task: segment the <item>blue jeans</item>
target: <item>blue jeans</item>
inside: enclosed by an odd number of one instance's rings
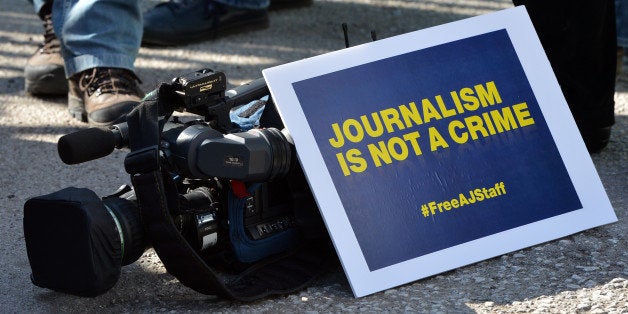
[[[52,18],[55,32],[61,43],[61,52],[64,60],[66,77],[70,77],[75,74],[94,67],[103,67],[122,68],[134,71],[134,63],[140,47],[142,32],[142,15],[138,0],[33,0],[34,7],[38,14],[45,4],[52,2]]]
[[[140,47],[142,35],[142,14],[138,0],[58,0],[53,1],[52,16],[55,32],[61,43],[61,50],[65,64],[65,73],[68,78],[75,74],[94,67],[101,67],[122,68],[134,71],[134,63]],[[269,7],[269,0],[219,0],[215,2],[233,6],[252,9]],[[52,0],[31,0],[38,15],[43,6]]]

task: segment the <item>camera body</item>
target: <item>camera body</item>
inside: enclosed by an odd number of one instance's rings
[[[283,256],[313,239],[325,238],[326,233],[301,168],[296,162],[294,147],[268,97],[268,90],[262,78],[226,92],[226,79],[223,73],[203,69],[174,79],[146,97],[142,104],[128,116],[130,121],[104,129],[87,129],[61,137],[58,143],[59,155],[67,164],[76,164],[105,156],[116,148],[131,147],[124,166],[131,175],[133,187],[126,185],[111,195],[101,198],[89,189],[70,188],[29,199],[24,206],[24,230],[33,283],[41,287],[82,296],[95,296],[108,290],[117,281],[121,267],[137,260],[148,246],[153,246],[167,269],[184,284],[200,292],[249,300],[255,292],[261,297],[277,285],[277,291],[286,292],[286,280],[264,283],[254,279],[265,288],[251,286],[249,291],[239,281],[254,282],[246,277],[256,274],[246,269],[264,269],[269,260],[282,262],[277,256]],[[313,275],[313,270],[307,277],[302,272],[291,277],[295,289]],[[193,113],[192,117],[171,116],[174,110]],[[141,142],[138,138],[147,138],[150,143]],[[232,120],[247,122],[237,125]],[[301,258],[292,263],[303,263]],[[159,135],[154,138],[146,133]]]
[[[179,191],[186,191],[180,203],[184,213],[193,213],[198,224],[192,228],[199,238],[205,237],[201,220],[212,220],[217,227],[211,227],[210,230],[219,230],[220,221],[228,220],[223,216],[228,202],[226,190],[240,188],[244,182],[249,183],[256,182],[258,187],[245,196],[245,202],[243,226],[247,236],[253,240],[263,239],[296,227],[294,216],[292,212],[289,188],[284,179],[292,168],[293,151],[290,143],[284,134],[276,128],[256,129],[226,134],[222,134],[205,122],[198,120],[183,123],[179,119],[166,123],[162,135],[161,152],[164,159],[176,175],[175,182]],[[183,214],[181,221],[190,220]],[[196,246],[206,248],[207,244]]]

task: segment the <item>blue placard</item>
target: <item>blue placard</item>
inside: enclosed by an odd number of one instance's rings
[[[294,89],[319,147],[370,270],[374,270],[475,239],[578,209],[582,207],[507,33],[504,29],[396,56],[293,83]]]
[[[294,141],[299,159],[355,295],[361,296],[617,220],[527,13],[522,6],[398,36],[267,69],[263,73],[279,112]]]

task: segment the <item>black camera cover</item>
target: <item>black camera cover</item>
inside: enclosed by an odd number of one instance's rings
[[[24,232],[28,257],[32,272],[31,279],[35,285],[57,291],[82,296],[96,296],[105,292],[115,284],[120,275],[122,255],[122,239],[113,216],[94,192],[88,189],[70,187],[54,193],[29,199],[24,206]]]

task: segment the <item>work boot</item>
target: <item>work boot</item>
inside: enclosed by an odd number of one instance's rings
[[[52,23],[51,14],[46,14],[43,19],[44,31],[44,40],[37,50],[28,60],[24,69],[25,85],[25,92],[34,95],[62,95],[68,92],[68,83],[65,77],[64,68],[64,63],[60,51],[60,42],[55,34]]]
[[[126,116],[141,100],[144,94],[138,86],[139,78],[130,70],[115,68],[94,68],[73,75],[69,80],[68,107],[70,114],[75,118],[94,126],[107,126],[126,121]]]
[[[182,45],[214,39],[225,35],[267,28],[269,24],[267,9],[242,9],[229,6],[208,0],[172,0],[157,5],[145,13],[143,22],[144,28],[142,43],[148,46],[152,45],[165,46]]]

